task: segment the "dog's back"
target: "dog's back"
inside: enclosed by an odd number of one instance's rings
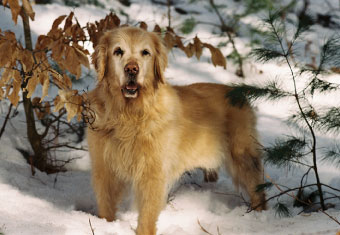
[[[256,122],[256,117],[251,107],[247,103],[241,107],[231,105],[226,95],[232,88],[226,85],[206,83],[199,83],[186,86],[173,86],[181,100],[182,110],[182,129],[183,127],[181,138],[183,148],[191,148],[196,150],[200,154],[197,156],[193,156],[193,162],[196,162],[196,167],[207,168],[214,168],[214,164],[221,165],[220,160],[218,157],[212,157],[213,154],[221,155],[222,161],[237,186],[240,185],[249,189],[246,189],[250,195],[254,194],[255,186],[262,182],[261,176],[262,168],[260,147],[257,141]],[[258,200],[255,204],[260,202],[262,200]],[[204,158],[206,153],[207,159]]]

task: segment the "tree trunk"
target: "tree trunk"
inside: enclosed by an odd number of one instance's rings
[[[27,97],[28,92],[23,89],[26,87],[28,80],[25,81],[23,76],[22,88],[23,96],[23,101],[27,126],[27,134],[29,142],[33,150],[34,154],[30,160],[33,165],[42,171],[46,171],[47,161],[47,151],[43,145],[42,141],[42,137],[37,131],[35,123],[35,119],[31,99]],[[23,7],[21,14],[23,22],[24,29],[25,45],[27,50],[33,51],[32,43],[30,27],[29,22],[29,18]]]

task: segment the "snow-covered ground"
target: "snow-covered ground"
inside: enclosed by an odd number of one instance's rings
[[[61,157],[82,157],[68,165],[69,172],[48,175],[39,171],[32,177],[30,167],[17,148],[29,149],[23,115],[23,107],[19,106],[19,114],[7,124],[5,135],[0,139],[0,234],[92,234],[91,225],[96,235],[107,234],[129,235],[134,233],[137,223],[137,213],[133,206],[131,198],[127,198],[118,213],[118,220],[110,223],[96,217],[96,204],[91,186],[89,156],[85,151],[56,152]],[[158,234],[171,235],[195,235],[206,234],[199,224],[212,234],[335,234],[340,228],[337,224],[322,213],[301,213],[301,208],[291,208],[292,217],[280,219],[272,208],[261,213],[255,212],[247,213],[247,208],[233,187],[231,180],[224,172],[220,172],[220,177],[217,183],[203,183],[202,172],[198,171],[184,177],[173,191],[170,201],[160,215],[158,223]],[[196,82],[232,83],[243,82],[234,73],[235,67],[229,62],[227,70],[213,67],[208,61],[209,54],[206,50],[199,62],[194,58],[189,59],[181,52],[175,50],[169,54],[170,64],[166,74],[171,84],[188,84]],[[133,4],[128,8],[113,0],[103,1],[106,5],[106,9],[90,6],[84,6],[74,9],[76,17],[82,25],[103,18],[111,7],[116,13],[122,10],[128,14],[130,22],[145,21],[151,29],[154,24],[167,25],[167,8],[153,5],[146,0]],[[297,132],[283,122],[293,108],[295,103],[288,101],[273,103],[264,102],[257,103],[258,129],[262,144],[266,146],[283,134],[291,134]],[[250,83],[265,81],[269,79],[287,77],[285,86],[290,86],[288,69],[282,64],[258,64],[248,60],[245,66],[245,82]],[[31,24],[34,42],[39,34],[46,33],[57,16],[69,13],[73,8],[54,3],[47,5],[35,5],[36,19]],[[265,171],[275,182],[292,187],[298,185],[304,170],[296,167],[290,171],[266,165]],[[321,164],[319,169],[322,181],[340,190],[340,170],[332,165]],[[196,34],[204,41],[215,45],[224,40],[212,33],[212,27],[199,24],[187,38],[193,38]],[[10,12],[0,6],[0,29],[15,31],[22,42],[23,39],[21,21],[16,27],[12,21]],[[188,9],[204,13],[199,16],[201,21],[218,22],[217,18],[204,7],[208,1],[199,1],[195,4],[189,5]],[[318,133],[320,145],[327,146],[339,140],[338,136],[323,135]],[[340,221],[340,200],[334,200],[336,207],[326,212]],[[337,103],[336,95],[327,97],[316,97],[317,102],[328,103]],[[0,101],[1,127],[9,103]],[[173,11],[173,26],[178,27],[183,20],[178,14]],[[237,45],[241,51],[247,51],[246,42],[238,40]],[[255,24],[260,19],[253,16],[244,20]],[[278,191],[274,188],[268,192],[268,196],[274,195]],[[285,196],[280,201],[292,201],[291,197]],[[224,54],[231,52],[229,48],[221,48]],[[236,2],[229,0],[228,4],[235,8]],[[90,80],[84,83],[93,85],[94,81]],[[275,201],[269,201],[269,207],[274,205]],[[127,19],[121,15],[123,23]],[[330,79],[339,80],[339,76]],[[78,145],[87,145],[85,141]],[[338,1],[328,1],[334,4]],[[312,175],[309,180],[314,181]]]

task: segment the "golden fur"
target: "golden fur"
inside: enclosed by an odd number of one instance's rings
[[[89,95],[91,107],[95,113],[95,121],[88,130],[88,140],[92,164],[93,185],[98,204],[99,216],[111,221],[115,219],[117,204],[122,198],[127,185],[131,185],[135,193],[139,215],[138,220],[137,235],[156,235],[156,224],[158,216],[166,200],[168,189],[184,172],[199,168],[214,170],[222,166],[229,172],[235,185],[243,187],[249,195],[253,207],[265,201],[265,193],[255,193],[256,185],[263,183],[261,159],[256,140],[257,136],[255,128],[256,118],[251,108],[246,105],[241,108],[232,106],[225,97],[230,87],[223,85],[203,83],[186,86],[171,86],[165,81],[163,73],[167,65],[167,52],[157,34],[130,27],[124,27],[104,33],[93,55],[93,62],[98,74],[98,85]],[[132,61],[140,66],[137,81],[139,87],[137,97],[128,98],[123,91],[128,78],[123,67]],[[141,53],[145,48],[149,51],[148,56]],[[125,54],[117,53],[119,47]],[[256,209],[266,209],[264,205]]]

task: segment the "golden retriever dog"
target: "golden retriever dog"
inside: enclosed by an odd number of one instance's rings
[[[235,185],[243,187],[249,195],[253,207],[263,203],[257,210],[265,209],[265,193],[255,191],[257,185],[263,183],[261,156],[257,143],[256,118],[252,109],[247,105],[240,107],[232,106],[225,95],[232,89],[225,85],[203,83],[184,86],[172,86],[165,81],[164,72],[167,66],[167,51],[158,34],[132,27],[121,27],[105,33],[102,37],[92,56],[93,63],[97,71],[98,79],[96,88],[89,93],[90,106],[95,114],[95,120],[88,129],[88,141],[92,164],[92,178],[98,206],[99,217],[105,218],[109,221],[115,220],[117,205],[122,199],[126,188],[133,188],[139,216],[136,232],[139,235],[156,235],[156,222],[161,211],[166,202],[167,194],[170,187],[184,172],[199,168],[214,170],[224,167],[231,176]]]

